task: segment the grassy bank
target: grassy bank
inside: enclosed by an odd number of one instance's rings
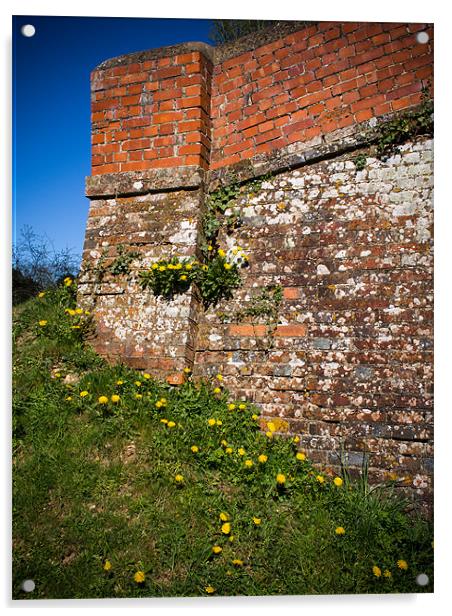
[[[277,435],[277,423],[260,430],[259,409],[244,401],[232,399],[220,374],[210,382],[196,383],[188,376],[186,384],[174,388],[121,365],[110,367],[85,346],[83,340],[90,329],[90,316],[76,307],[74,283],[68,283],[20,306],[14,315],[13,430],[13,597],[18,598],[156,597],[170,596],[433,592],[432,527],[428,522],[405,515],[402,503],[389,487],[369,492],[365,483],[351,484],[346,476],[336,478],[313,468],[303,453],[303,438],[298,442]],[[34,579],[37,588],[29,595],[20,589],[24,579]],[[419,572],[428,574],[431,583],[423,588],[414,581]]]

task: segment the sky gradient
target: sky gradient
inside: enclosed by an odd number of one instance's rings
[[[78,254],[82,251],[89,201],[84,195],[85,176],[90,175],[90,72],[103,60],[127,53],[190,41],[202,41],[210,43],[211,20],[130,18],[13,16],[13,244],[23,225],[30,225],[38,235],[46,235],[57,250],[71,248]],[[35,36],[28,38],[20,34],[23,24],[33,24],[36,29]]]

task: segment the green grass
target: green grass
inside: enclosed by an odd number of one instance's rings
[[[259,409],[247,403],[241,410],[220,381],[194,383],[191,378],[181,387],[170,387],[120,365],[110,367],[84,345],[83,338],[90,327],[88,315],[67,314],[66,308],[75,309],[74,285],[54,290],[19,307],[14,315],[13,432],[13,598],[165,597],[206,595],[210,585],[216,595],[312,594],[433,592],[432,526],[426,520],[404,514],[404,504],[389,487],[369,492],[364,481],[354,485],[345,475],[343,486],[335,486],[331,477],[295,456],[301,444],[279,435],[268,438],[259,428]],[[24,579],[34,579],[37,589],[28,595],[20,589]],[[222,532],[220,513],[227,513],[231,527],[229,535]],[[419,573],[427,573],[431,583],[420,588],[414,580]],[[390,571],[392,577],[375,577],[372,567]],[[133,580],[137,570],[146,573],[143,584]],[[409,563],[406,571],[397,567],[400,558]],[[277,474],[285,475],[285,484],[277,486]],[[223,548],[217,556],[211,551],[214,544]],[[337,536],[335,528],[342,526],[346,534]],[[99,404],[99,396],[109,397],[107,404]],[[260,454],[268,456],[266,463],[257,461]],[[244,466],[247,459],[254,461],[251,469]],[[156,403],[164,397],[167,401],[157,409]],[[117,403],[110,401],[113,394],[120,395]],[[160,420],[174,421],[174,428]],[[209,425],[209,418],[222,422]],[[252,517],[262,519],[257,526]],[[108,559],[111,569],[103,569]]]

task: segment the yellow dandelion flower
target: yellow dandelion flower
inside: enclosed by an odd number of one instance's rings
[[[216,376],[217,380],[221,381],[223,380],[223,376],[221,374],[217,374]]]
[[[216,425],[220,426],[222,425],[222,421],[220,420],[216,420]]]
[[[304,453],[300,452],[299,451],[296,455],[296,459],[300,461],[304,461],[306,459],[306,455]]]
[[[142,571],[137,571],[134,575],[134,581],[139,584],[144,582],[145,580],[145,573]]]
[[[267,433],[266,431],[266,436],[271,439],[272,437],[273,439],[273,433],[269,431]]]
[[[402,570],[406,570],[408,569],[408,565],[406,561],[402,559],[399,559],[397,562],[397,564],[398,568]]]
[[[250,459],[246,459],[244,463],[245,467],[250,468],[254,465],[253,461]]]
[[[245,451],[244,448],[239,448],[238,450],[238,454],[241,456],[245,455]]]
[[[221,442],[221,445],[225,447],[229,446],[228,445],[227,441],[223,439]]]
[[[345,534],[345,530],[344,528],[340,526],[335,529],[335,533],[338,535],[343,535]]]
[[[218,554],[221,553],[223,547],[216,545],[212,547],[212,551],[214,554]]]
[[[72,328],[70,329],[80,329],[80,325],[74,325],[70,327]]]
[[[135,395],[135,399],[140,400],[138,399],[142,399],[143,395],[142,397],[142,394],[136,393]]]
[[[223,534],[229,534],[231,530],[231,525],[228,521],[221,526],[221,530]]]
[[[75,311],[75,313],[81,315],[79,314],[83,314],[83,309],[81,308],[76,308]]]
[[[112,567],[112,566],[111,562],[107,559],[104,564],[103,567],[103,568],[105,571],[109,571]]]
[[[185,275],[181,275],[179,279],[182,281],[186,281],[187,280],[187,276]]]
[[[210,426],[214,426],[216,424],[216,420],[214,418],[210,418],[209,420],[208,418],[208,425]]]
[[[98,398],[99,405],[100,404],[107,404],[108,402],[108,397],[103,395]]]
[[[121,385],[125,382],[122,380],[117,380],[116,383],[117,385]]]
[[[274,423],[272,422],[268,422],[267,425],[267,427],[270,432],[274,432],[276,431],[276,427]]]
[[[43,298],[45,296],[45,292],[42,292],[38,293],[38,298]]]
[[[238,408],[241,410],[245,410],[246,408],[246,404],[242,403],[240,403]]]
[[[189,374],[191,373],[191,369],[187,367],[185,367],[183,371],[185,374]]]
[[[176,426],[175,422],[173,421],[168,421],[167,426],[167,427],[172,428]]]
[[[323,484],[325,480],[324,476],[318,475],[317,474],[316,479],[320,484]]]
[[[228,514],[224,512],[221,512],[219,516],[220,520],[224,522],[228,521],[230,519]]]
[[[333,482],[337,487],[341,487],[343,485],[343,481],[342,478],[338,477],[335,477],[333,481]]]
[[[259,463],[263,464],[264,463],[268,460],[268,456],[264,454],[260,454],[258,457],[258,459]]]
[[[192,270],[192,264],[189,264],[189,263],[185,265],[185,269],[188,271]]]
[[[299,443],[300,439],[298,436],[296,436],[293,438],[293,442],[295,443]]]
[[[152,376],[148,373],[144,373],[143,376],[144,379],[149,380],[151,377]]]
[[[219,394],[221,393],[221,389],[219,387],[215,387],[217,388],[214,388],[213,393],[215,394]]]
[[[232,403],[228,405],[228,410],[233,411],[231,410],[235,410],[236,406],[236,405]]]
[[[209,594],[213,594],[215,592],[215,588],[214,587],[209,585],[210,586],[205,587],[205,592]]]
[[[235,537],[232,535],[229,536],[229,541],[232,542],[234,541]]]
[[[218,251],[218,255],[221,257],[225,257],[226,254],[224,250],[223,249],[219,249]]]
[[[133,383],[138,387],[140,387],[142,385],[141,381],[138,381],[138,380]]]
[[[72,400],[72,396],[67,396],[66,399],[66,401],[71,401]]]
[[[252,420],[256,421],[258,419],[258,415],[254,414],[252,416]]]
[[[39,326],[42,327],[46,326],[48,322],[47,320],[40,320],[39,322]]]
[[[182,474],[177,474],[175,477],[175,481],[178,483],[182,483],[184,480],[184,478]]]
[[[191,446],[191,451],[194,453],[198,453],[199,451],[199,447],[195,445]]]
[[[161,272],[167,271],[166,270],[166,266],[159,266],[158,270]]]
[[[232,268],[232,265],[228,263],[224,263],[224,269],[229,270]]]
[[[89,392],[85,390],[79,393],[80,397],[83,397],[81,398],[88,396],[89,394]]]
[[[253,521],[255,525],[260,525],[262,521],[262,519],[257,517],[253,517]]]
[[[231,447],[227,447],[225,450],[225,453],[228,454],[232,454],[233,450]]]
[[[66,277],[63,282],[64,282],[64,285],[68,287],[71,286],[73,281],[70,277]]]
[[[283,485],[285,483],[286,479],[285,475],[281,473],[278,473],[276,477],[276,480],[279,485]]]
[[[160,400],[160,401],[163,407],[164,406],[167,404],[167,399],[162,397]]]
[[[182,268],[182,263],[178,262],[180,263],[177,263],[174,267],[174,269],[179,270],[183,269]]]
[[[389,570],[385,570],[383,573],[383,576],[387,578],[391,578],[392,576],[391,572]]]
[[[372,568],[373,573],[375,577],[381,577],[381,570],[378,566],[374,565]]]
[[[120,396],[116,394],[115,394],[111,396],[111,401],[114,403],[118,403],[120,400]]]
[[[160,419],[160,422],[164,424],[167,424],[168,422],[169,421],[165,418],[161,418],[163,419]]]
[[[159,267],[157,263],[153,263],[151,267],[152,271],[153,270],[159,269],[157,268]]]
[[[155,403],[155,407],[159,409],[160,408],[163,406],[161,401],[159,400]]]
[[[235,559],[231,561],[234,566],[243,566],[244,563],[243,562],[241,559]]]
[[[212,245],[208,245],[208,246],[207,248],[209,252],[213,250],[213,246]]]

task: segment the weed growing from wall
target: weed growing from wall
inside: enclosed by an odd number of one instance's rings
[[[205,257],[208,257],[208,246],[216,246],[218,235],[220,228],[225,228],[227,232],[231,232],[241,225],[241,219],[239,211],[235,208],[231,208],[231,204],[235,201],[240,192],[240,188],[237,182],[233,182],[227,186],[222,187],[206,196],[206,212],[203,218],[202,225],[204,240],[201,246],[201,250]],[[230,210],[227,215],[225,213]]]
[[[367,132],[365,139],[367,147],[373,145],[376,157],[383,161],[398,152],[398,147],[407,141],[412,140],[421,135],[428,136],[432,136],[434,131],[433,106],[433,101],[430,96],[428,87],[422,88],[422,100],[420,106],[415,109],[406,111],[378,124]],[[363,170],[366,165],[366,154],[358,154],[353,160],[357,171]]]
[[[241,285],[239,269],[247,263],[243,251],[234,255],[231,251],[227,253],[220,248],[204,265],[195,259],[181,259],[174,257],[170,260],[161,260],[155,263],[149,269],[139,273],[139,282],[142,288],[150,288],[155,295],[171,299],[177,294],[186,292],[193,283],[197,285],[203,304],[206,308],[217,303],[222,299],[228,299],[232,297],[232,290]]]

